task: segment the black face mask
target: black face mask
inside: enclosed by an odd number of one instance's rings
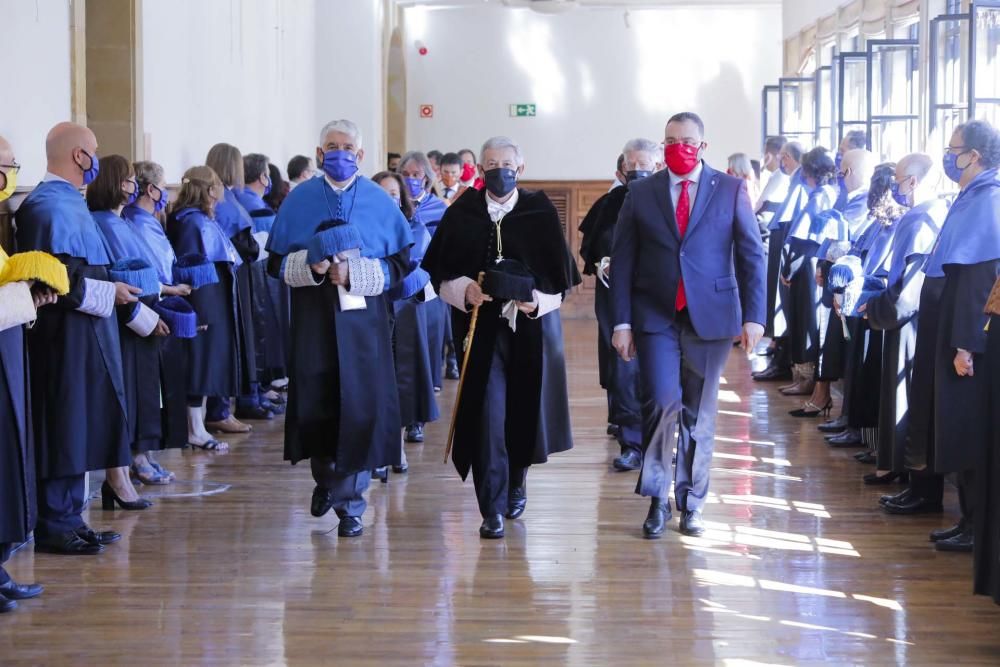
[[[490,193],[497,197],[503,197],[507,195],[516,188],[517,182],[517,175],[515,170],[507,168],[497,168],[485,171],[485,186]]]
[[[653,172],[648,170],[631,170],[626,173],[627,182],[631,182],[633,181],[642,179],[652,175]]]

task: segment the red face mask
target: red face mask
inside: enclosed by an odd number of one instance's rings
[[[476,171],[475,166],[469,163],[464,163],[462,168],[461,179],[463,181],[469,181],[475,175]]]
[[[699,160],[698,154],[700,147],[687,145],[682,143],[666,144],[664,151],[666,164],[670,171],[678,175],[685,175],[689,173],[696,167]]]

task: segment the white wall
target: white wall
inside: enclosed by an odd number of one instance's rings
[[[835,12],[840,6],[848,4],[849,0],[782,0],[782,25],[784,37],[796,35],[802,28],[815,23],[820,19],[828,16]]]
[[[492,5],[440,9],[410,8],[405,11],[407,86],[407,148],[453,150],[468,146],[476,150],[489,135],[507,134],[521,142],[526,154],[526,179],[609,179],[623,143],[635,135],[661,140],[665,121],[674,112],[695,109],[707,122],[708,159],[719,167],[731,151],[760,152],[760,89],[780,77],[782,60],[781,6],[777,5],[702,7],[691,6],[631,11],[627,28],[623,10],[581,8],[560,16],[543,16],[526,9],[513,9]],[[509,118],[509,103],[537,103],[537,118]],[[433,119],[418,118],[419,104],[434,104]],[[417,55],[415,40],[423,41],[429,51],[426,56]]]
[[[19,184],[25,186],[36,184],[44,176],[46,164],[44,142],[48,130],[57,123],[71,119],[70,15],[68,2],[26,2],[22,0],[0,0],[0,51],[4,59],[0,74],[0,132],[13,146],[16,158],[23,168],[18,177]]]
[[[294,154],[314,155],[321,127],[329,120],[346,117],[360,124],[369,157],[361,167],[369,174],[381,166],[372,157],[383,154],[382,7],[380,0],[337,0],[242,0],[238,2],[207,2],[200,0],[145,1],[142,28],[144,125],[150,147],[150,158],[164,165],[168,181],[177,182],[186,167],[203,163],[209,147],[218,142],[233,143],[245,153],[260,152],[268,155],[283,171]]]

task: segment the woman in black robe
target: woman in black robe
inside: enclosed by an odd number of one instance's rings
[[[454,440],[453,461],[463,479],[472,471],[483,521],[479,536],[498,539],[504,535],[503,517],[518,518],[527,504],[525,478],[528,466],[545,462],[550,454],[568,450],[572,445],[561,321],[557,310],[565,293],[582,280],[568,248],[556,209],[545,194],[516,188],[516,180],[524,167],[519,148],[510,140],[499,136],[485,143],[480,167],[487,184],[483,192],[468,192],[448,208],[424,258],[424,266],[444,299],[451,305],[458,340],[464,340],[472,318],[466,303],[481,303],[460,399]],[[528,295],[483,300],[484,291],[476,285],[480,272],[489,272],[500,259],[517,262],[533,286]]]
[[[212,437],[205,428],[206,397],[213,397],[223,402],[236,393],[240,385],[240,367],[239,362],[242,338],[238,336],[236,294],[234,268],[241,260],[229,239],[214,220],[215,204],[223,195],[223,185],[210,167],[193,167],[184,174],[180,191],[168,218],[167,233],[180,265],[192,259],[213,264],[215,270],[214,281],[195,290],[187,297],[198,318],[199,333],[190,343],[188,350],[188,444],[211,451],[226,451],[229,445]]]

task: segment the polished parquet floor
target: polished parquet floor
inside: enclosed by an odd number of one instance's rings
[[[605,401],[597,383],[594,324],[568,321],[566,335],[576,447],[528,473],[529,505],[522,520],[509,523],[505,541],[480,541],[474,490],[441,462],[447,422],[430,425],[425,445],[407,445],[412,472],[372,486],[362,539],[337,539],[335,515],[316,520],[307,512],[312,485],[308,467],[282,463],[281,422],[257,427],[252,436],[234,439],[228,456],[176,451],[161,458],[181,479],[146,513],[88,511],[91,525],[119,530],[126,538],[99,557],[35,556],[27,546],[7,566],[18,580],[44,582],[46,595],[0,618],[0,664],[89,665],[619,665],[978,664],[1000,664],[1000,607],[971,595],[971,556],[936,553],[927,541],[927,531],[953,522],[958,503],[950,490],[945,516],[891,518],[874,509],[881,490],[863,486],[852,450],[829,450],[811,422],[787,417],[793,401],[749,380],[747,358],[734,350],[723,387],[712,501],[705,512],[711,530],[703,539],[682,538],[674,529],[658,542],[643,541],[639,530],[648,504],[632,494],[636,473],[614,473],[609,464],[618,447],[605,436]],[[455,384],[450,382],[440,400],[449,415]]]

